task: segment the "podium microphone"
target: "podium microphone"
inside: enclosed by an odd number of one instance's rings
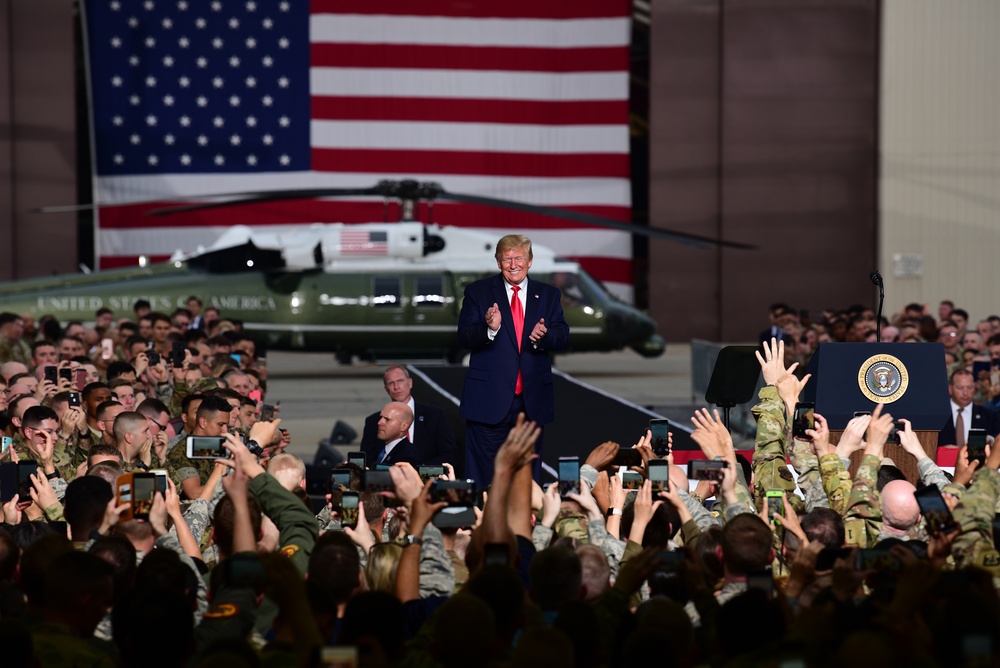
[[[869,274],[870,281],[879,288],[879,300],[876,319],[876,330],[877,342],[881,343],[881,320],[884,298],[884,288],[883,279],[879,271],[876,269]]]

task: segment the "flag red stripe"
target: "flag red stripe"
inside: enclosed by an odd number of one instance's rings
[[[413,0],[407,1],[385,0],[311,0],[310,10],[314,14],[339,14],[410,16],[479,18],[542,19],[615,18],[631,16],[631,0],[550,0],[542,3],[537,0],[506,0],[502,2],[470,2],[466,0]]]
[[[313,148],[312,153],[313,166],[316,171],[362,173],[414,173],[550,177],[601,177],[618,178],[628,174],[630,165],[628,154],[577,153],[573,154],[515,153],[500,152],[393,150],[370,150]]]
[[[623,125],[627,114],[627,100],[565,102],[476,99],[355,97],[313,96],[312,101],[312,117],[319,120],[417,121],[499,123],[543,125]]]
[[[620,46],[552,49],[539,47],[490,47],[439,45],[319,43],[311,44],[311,67],[471,70],[568,73],[573,72],[627,72],[629,68],[628,51]]]

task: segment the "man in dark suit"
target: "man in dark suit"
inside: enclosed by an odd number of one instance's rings
[[[474,282],[466,287],[458,327],[459,343],[472,353],[464,386],[460,411],[467,421],[466,436],[466,475],[484,487],[492,480],[494,456],[521,412],[541,426],[554,420],[554,398],[551,369],[551,352],[568,346],[569,328],[563,317],[560,291],[555,287],[527,278],[533,258],[530,239],[520,235],[508,235],[498,241],[495,256],[501,274]],[[540,454],[542,441],[540,437],[535,447]],[[540,472],[540,462],[536,462],[536,479]]]
[[[391,402],[385,406],[381,412],[377,427],[378,442],[368,446],[362,446],[368,467],[373,469],[376,464],[392,465],[401,462],[416,464],[418,457],[417,451],[413,444],[407,439],[407,433],[413,418],[412,413],[407,405],[397,402]]]
[[[415,401],[411,395],[413,382],[406,368],[397,364],[387,368],[383,376],[385,389],[391,401],[406,404],[413,412],[413,420],[408,433],[408,439],[416,449],[419,456],[414,464],[437,465],[447,463],[458,466],[458,455],[455,437],[444,411],[436,406]],[[377,445],[380,450],[382,443],[378,437],[377,431],[380,413],[376,412],[366,418],[361,443],[362,449]]]
[[[985,429],[988,436],[996,437],[1000,429],[1000,415],[980,405],[972,403],[975,390],[975,382],[971,372],[961,367],[953,372],[949,382],[951,417],[939,432],[938,439],[939,446],[961,446],[967,443],[969,429]],[[959,414],[961,414],[962,433],[957,433],[956,426],[959,421]]]

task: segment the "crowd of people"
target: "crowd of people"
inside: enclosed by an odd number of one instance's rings
[[[267,370],[241,328],[192,298],[188,307],[169,314],[148,313],[139,303],[133,318],[98,311],[93,326],[0,313],[0,428],[6,441],[0,467],[34,461],[38,469],[4,497],[0,545],[0,622],[5,666],[361,665],[366,666],[623,666],[646,662],[682,666],[996,665],[1000,659],[1000,558],[993,529],[1000,496],[1000,447],[979,462],[960,447],[953,475],[929,458],[908,424],[897,436],[921,477],[914,485],[882,455],[895,421],[884,406],[853,419],[835,444],[821,413],[805,436],[793,436],[791,417],[805,383],[796,363],[810,340],[867,340],[868,314],[828,315],[818,324],[779,304],[758,357],[765,382],[756,407],[757,433],[752,461],[739,459],[719,414],[701,410],[692,415],[693,439],[717,466],[703,478],[673,464],[673,451],[655,451],[650,432],[636,444],[599,443],[581,458],[579,491],[561,495],[557,483],[543,489],[532,475],[540,426],[519,415],[493,455],[491,483],[458,522],[438,489],[456,478],[454,438],[432,407],[414,401],[405,367],[389,366],[383,379],[390,402],[366,421],[363,464],[344,462],[318,509],[307,494],[306,463],[286,450],[291,438],[266,404]],[[147,520],[126,519],[113,487],[123,474],[165,470],[167,491],[156,494]],[[189,459],[187,437],[218,437],[228,457]],[[952,319],[917,336],[976,344]],[[926,522],[914,493],[936,487],[945,508]],[[908,340],[913,319],[906,315],[881,334]],[[649,479],[650,461],[667,459],[668,480]],[[637,490],[623,486],[625,470],[644,476]],[[997,331],[979,335],[990,348]]]

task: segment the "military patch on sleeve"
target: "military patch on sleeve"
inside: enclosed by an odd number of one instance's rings
[[[287,557],[293,557],[300,550],[299,546],[295,545],[289,545],[284,547],[280,550],[281,554]]]
[[[229,603],[221,603],[212,607],[204,614],[204,618],[209,619],[224,619],[236,616],[239,612],[239,608],[237,605]]]

